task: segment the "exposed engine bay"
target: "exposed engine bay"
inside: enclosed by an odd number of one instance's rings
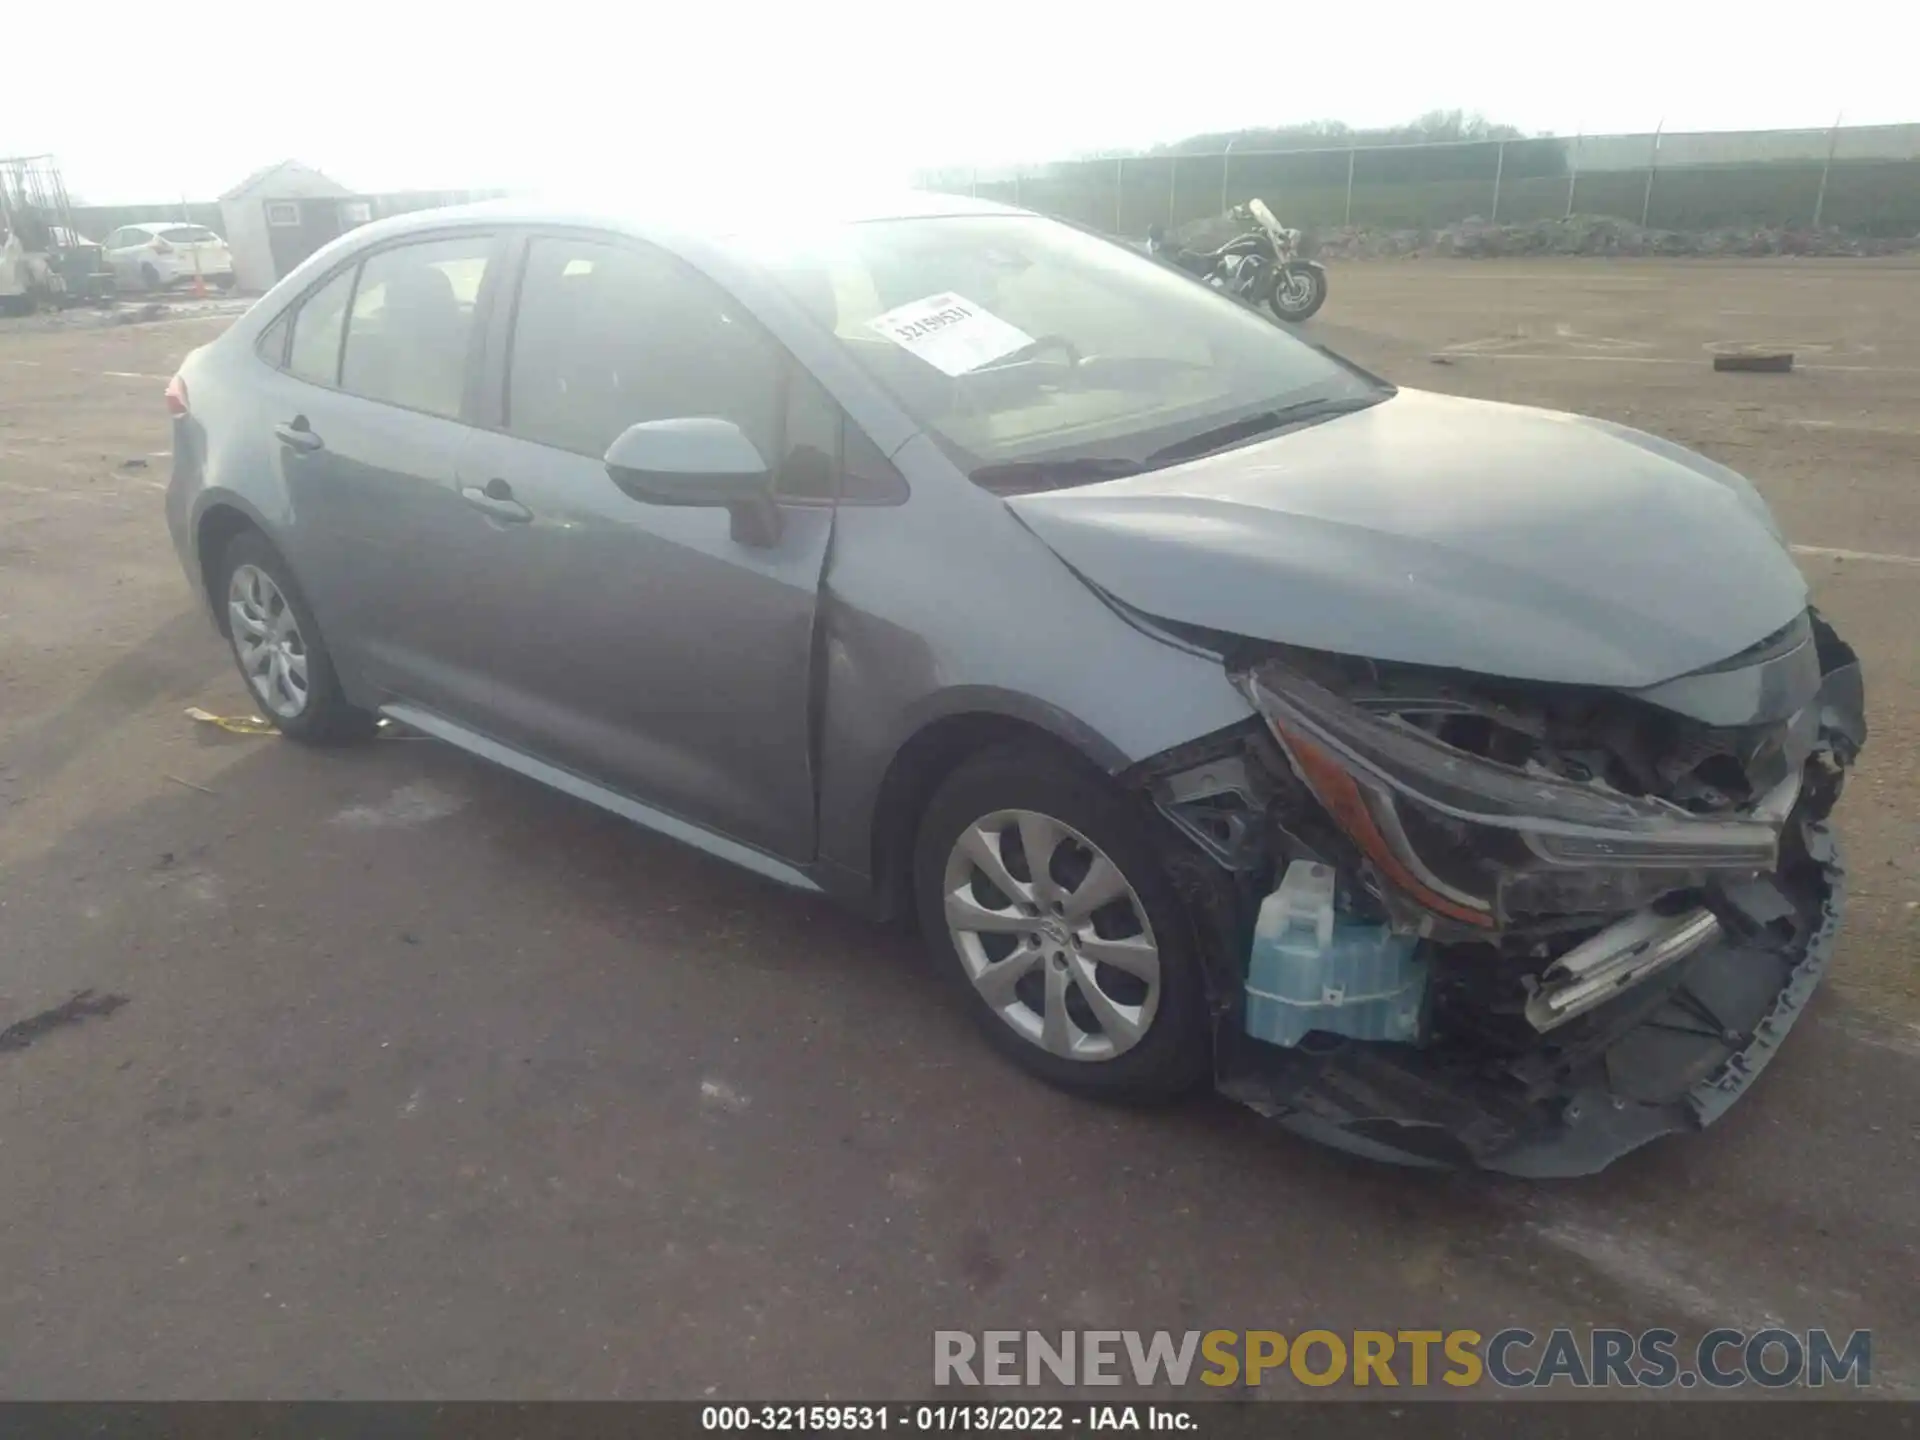
[[[1265,720],[1150,761],[1135,776],[1191,845],[1175,870],[1214,933],[1201,939],[1215,966],[1217,1080],[1222,1091],[1318,1139],[1380,1158],[1545,1176],[1587,1173],[1660,1134],[1710,1124],[1763,1067],[1825,969],[1841,901],[1841,867],[1826,820],[1865,735],[1863,686],[1854,653],[1813,610],[1744,653],[1642,692],[1506,680],[1250,643],[1225,646],[1228,671]]]

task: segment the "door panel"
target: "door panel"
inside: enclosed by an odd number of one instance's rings
[[[462,511],[456,497],[457,455],[472,432],[461,424],[286,380],[277,423],[301,416],[322,448],[306,451],[280,441],[278,451],[305,553],[295,562],[332,650],[369,688],[405,695],[436,707],[454,698],[441,677],[471,665],[474,639],[461,619],[460,596],[473,574],[474,558],[460,551]]]
[[[681,816],[792,861],[812,858],[813,804],[809,702],[815,610],[833,517],[829,507],[786,509],[779,541],[764,549],[735,541],[727,510],[646,505],[619,491],[599,462],[510,436],[476,434],[461,454],[459,484],[478,493],[500,481],[531,515],[526,522],[503,519],[476,505],[463,505],[446,550],[471,566],[466,622],[482,645],[470,669],[438,679],[464,688],[448,705],[483,731]]]
[[[477,433],[466,424],[492,294],[499,240],[489,233],[465,232],[378,249],[307,296],[294,318],[285,376],[278,378],[269,415],[283,474],[295,509],[296,566],[336,657],[365,690],[449,708],[473,687],[457,678],[478,664],[485,641],[469,624],[464,598],[476,575],[456,484],[461,448]]]
[[[486,582],[469,589],[473,623],[489,644],[464,706],[479,728],[648,803],[794,863],[813,858],[814,820],[810,702],[816,606],[832,528],[831,478],[840,457],[820,454],[819,437],[838,426],[793,422],[796,394],[823,404],[784,350],[719,286],[651,246],[579,235],[532,235],[523,250],[514,313],[500,327],[496,432],[475,437],[460,454],[458,485],[469,497],[456,534]],[[751,543],[725,508],[646,505],[618,489],[601,460],[610,442],[633,422],[690,416],[720,417],[737,423],[774,470],[795,476],[772,544]]]

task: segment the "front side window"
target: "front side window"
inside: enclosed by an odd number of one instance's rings
[[[771,464],[780,443],[782,351],[721,289],[662,253],[635,245],[556,237],[535,239],[528,248],[509,360],[506,428],[522,438],[599,459],[625,428],[642,421],[713,416],[735,422]]]
[[[740,242],[965,469],[978,474],[1081,460],[1146,465],[1162,451],[1254,416],[1318,399],[1341,405],[1386,393],[1249,309],[1123,246],[1041,217],[1008,214],[918,217],[847,224],[820,231],[757,235]]]
[[[374,253],[363,263],[348,322],[340,386],[353,395],[455,419],[461,412],[477,299],[495,243],[490,235],[472,234],[397,246]]]
[[[348,301],[352,290],[354,271],[349,267],[333,277],[301,305],[293,320],[293,334],[286,367],[290,374],[313,383],[329,386],[337,384],[341,340]]]
[[[830,502],[837,498],[843,419],[840,409],[818,383],[797,364],[789,365],[774,488],[781,499]]]

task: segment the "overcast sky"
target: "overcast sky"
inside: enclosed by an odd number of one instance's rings
[[[1435,108],[1466,107],[1527,130],[1563,133],[1801,126],[1920,121],[1920,5],[1913,0],[1860,0],[1808,12],[1707,0],[1292,3],[1263,6],[975,0],[952,4],[816,0],[621,5],[620,0],[452,5],[332,0],[322,6],[199,0],[182,10],[94,0],[85,6],[7,4],[4,77],[0,79],[0,154],[55,152],[75,193],[96,204],[212,198],[258,166],[297,157],[359,191],[713,180],[747,189],[769,177],[895,183],[917,166],[1034,160],[1244,126],[1333,118],[1359,126],[1398,122]]]

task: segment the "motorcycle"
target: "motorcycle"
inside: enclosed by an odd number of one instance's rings
[[[1280,225],[1264,202],[1256,198],[1229,211],[1229,217],[1251,227],[1214,251],[1192,250],[1170,244],[1157,224],[1149,229],[1146,252],[1249,304],[1267,307],[1279,320],[1297,324],[1318,312],[1327,297],[1328,283],[1324,266],[1299,256],[1300,232]]]

